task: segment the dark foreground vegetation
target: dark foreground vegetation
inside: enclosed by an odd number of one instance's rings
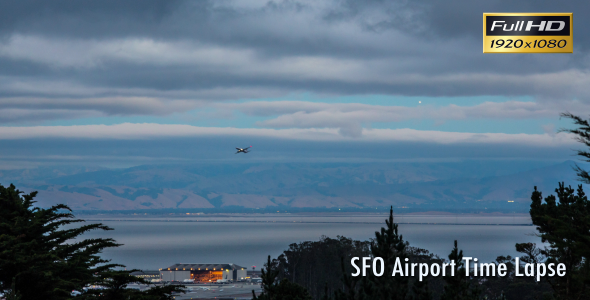
[[[399,232],[391,211],[385,226],[375,233],[375,238],[368,242],[356,241],[343,237],[335,239],[324,237],[319,241],[293,244],[276,259],[268,259],[263,274],[264,294],[253,299],[292,300],[300,299],[335,300],[375,300],[379,299],[420,300],[515,299],[519,300],[548,299],[562,299],[575,300],[590,299],[590,203],[580,184],[576,190],[560,182],[554,194],[544,198],[535,186],[531,196],[530,215],[541,239],[547,246],[542,248],[533,243],[519,243],[514,246],[519,253],[521,274],[525,263],[564,263],[567,269],[565,276],[542,277],[540,282],[535,277],[515,276],[516,260],[509,256],[500,256],[492,264],[507,264],[507,276],[477,276],[470,270],[471,276],[430,276],[421,281],[414,277],[390,276],[397,258],[415,263],[439,264],[453,260],[456,264],[455,274],[465,274],[465,265],[461,262],[464,254],[456,240],[447,258],[442,258],[432,254],[428,250],[411,247]],[[350,276],[354,272],[350,261],[352,257],[380,257],[385,261],[386,270],[383,276],[378,277],[367,271],[367,276]],[[561,115],[572,120],[579,128],[565,131],[575,134],[578,141],[590,147],[590,122],[570,114]],[[575,170],[581,182],[590,184],[590,173],[576,166]],[[577,151],[586,161],[590,162],[590,151]]]
[[[561,183],[556,191],[558,197],[550,196],[543,200],[540,192],[535,190],[532,195],[531,216],[543,241],[550,245],[540,249],[535,243],[521,243],[515,245],[520,257],[520,274],[525,263],[564,263],[567,271],[565,276],[543,277],[539,283],[534,277],[515,277],[515,259],[509,256],[500,256],[493,263],[497,265],[503,263],[507,265],[507,276],[476,276],[470,269],[471,277],[464,276],[466,267],[462,262],[464,254],[456,241],[447,258],[441,258],[424,249],[412,247],[403,238],[394,222],[392,210],[384,228],[375,233],[375,238],[368,242],[355,241],[344,237],[333,239],[324,237],[319,241],[293,244],[276,259],[268,259],[263,275],[264,294],[255,299],[289,299],[348,300],[379,299],[422,300],[439,299],[443,300],[466,299],[516,299],[520,300],[547,299],[590,299],[590,271],[588,261],[590,246],[590,204],[580,185],[577,191]],[[402,261],[407,258],[413,263],[441,264],[452,260],[456,262],[455,276],[426,277],[421,283],[416,277],[391,276],[395,261],[399,257]],[[385,275],[378,277],[368,270],[366,277],[350,275],[355,272],[350,262],[351,257],[382,257],[386,266]]]
[[[128,275],[131,271],[117,271],[124,265],[114,264],[98,256],[103,249],[120,246],[112,239],[79,239],[80,235],[91,230],[113,230],[101,224],[75,225],[84,221],[75,218],[67,206],[59,205],[46,209],[34,207],[36,192],[24,194],[13,185],[6,187],[0,185],[0,292],[4,293],[7,300],[19,300],[37,299],[50,300],[71,299],[72,290],[80,290],[87,285],[99,285],[107,288],[102,290],[90,290],[76,299],[94,299],[98,296],[102,299],[121,300],[125,299],[156,300],[172,299],[172,293],[181,291],[182,286],[169,286],[153,288],[146,292],[142,292],[124,288],[131,283],[146,283],[143,279]]]
[[[432,299],[451,300],[484,299],[556,299],[577,300],[590,299],[590,203],[581,185],[575,190],[560,183],[554,194],[544,198],[535,186],[531,196],[530,215],[541,239],[548,246],[542,248],[532,243],[515,244],[516,251],[520,253],[520,263],[563,263],[567,271],[564,276],[542,277],[538,283],[534,277],[515,277],[516,260],[509,256],[499,256],[493,264],[507,264],[507,276],[451,276],[427,277],[421,282],[415,277],[390,276],[396,259],[407,259],[413,263],[439,264],[444,261],[455,261],[455,275],[465,273],[467,267],[461,262],[464,255],[457,241],[449,241],[450,254],[445,259],[432,254],[428,250],[412,247],[399,232],[391,210],[383,228],[369,241],[356,241],[343,237],[331,238],[323,237],[318,241],[293,244],[277,258],[268,260],[262,273],[263,294],[252,298],[258,300],[428,300]],[[104,286],[103,290],[91,290],[75,298],[116,300],[130,299],[149,300],[174,299],[173,294],[182,291],[182,286],[155,287],[144,292],[125,288],[131,283],[147,283],[141,279],[130,275],[130,271],[120,271],[124,266],[102,259],[99,254],[105,249],[120,246],[112,239],[80,239],[83,233],[93,230],[113,230],[101,224],[80,225],[83,220],[75,219],[68,206],[59,205],[46,209],[34,207],[36,192],[25,194],[12,185],[5,187],[0,184],[0,290],[6,299],[13,300],[43,299],[48,300],[72,299],[71,292],[90,285]],[[364,276],[352,277],[353,269],[350,263],[351,257],[381,257],[387,268],[383,276],[376,276],[369,272]],[[567,131],[576,135],[579,141],[590,148],[590,125],[587,121],[566,113],[579,128]],[[590,183],[590,173],[578,167],[575,171],[582,182]],[[579,155],[590,162],[590,151],[577,151]]]

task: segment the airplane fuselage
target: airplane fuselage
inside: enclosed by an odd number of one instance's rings
[[[236,154],[241,153],[248,153],[248,150],[252,147],[247,147],[249,148],[236,148],[237,151]]]

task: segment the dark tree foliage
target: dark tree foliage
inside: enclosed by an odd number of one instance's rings
[[[14,281],[13,282],[11,286],[11,289],[4,295],[6,300],[21,300],[22,298],[16,289]]]
[[[590,148],[590,124],[589,120],[585,120],[581,118],[570,113],[562,113],[561,116],[573,120],[574,124],[579,127],[575,129],[563,129],[560,131],[572,133],[576,135],[575,139],[586,146]],[[590,184],[590,174],[588,171],[584,170],[577,164],[574,168],[578,176],[579,180],[587,184]],[[590,162],[590,152],[583,150],[577,150],[577,155],[583,157],[582,161]]]
[[[321,296],[321,300],[330,300],[331,298],[331,293],[329,292],[327,283],[326,282],[324,289],[324,293],[322,297]]]
[[[522,243],[516,244],[516,250],[523,255],[520,256],[522,271],[524,263],[563,263],[566,267],[566,275],[562,277],[556,276],[552,277],[544,276],[539,283],[532,277],[514,277],[514,260],[509,257],[498,257],[497,263],[507,263],[509,276],[488,278],[484,285],[486,295],[493,297],[524,300],[543,299],[590,299],[590,294],[588,290],[590,283],[590,270],[588,258],[590,254],[590,204],[581,185],[575,190],[571,187],[566,187],[564,183],[559,183],[559,187],[555,191],[558,197],[551,195],[543,199],[541,192],[535,187],[531,197],[532,201],[530,212],[531,220],[536,227],[543,242],[549,245],[545,248],[539,248],[533,243]]]
[[[556,276],[552,277],[544,276],[539,283],[532,277],[514,277],[514,271],[515,267],[514,260],[509,257],[498,257],[498,263],[507,263],[509,276],[486,278],[485,289],[484,293],[492,297],[504,297],[508,299],[530,300],[537,299],[590,299],[590,268],[588,259],[590,255],[590,204],[581,185],[575,190],[571,187],[566,187],[564,183],[559,183],[559,187],[555,191],[557,196],[551,195],[543,199],[541,192],[535,187],[531,197],[532,201],[530,212],[531,219],[537,230],[543,242],[549,245],[545,248],[539,248],[533,243],[519,243],[515,245],[518,252],[522,254],[520,258],[522,266],[526,263],[565,264],[566,268],[566,275],[562,277]]]
[[[519,257],[521,262],[528,263],[533,263],[535,264],[544,261],[545,257],[544,257],[542,249],[537,248],[536,243],[517,243],[515,246],[517,252],[524,254],[525,255]]]
[[[152,300],[171,300],[175,299],[175,294],[180,294],[185,292],[185,286],[181,285],[166,285],[164,286],[155,286],[146,291],[144,291],[141,299]]]
[[[515,260],[510,256],[500,256],[495,260],[496,266],[503,262],[507,267],[507,276],[501,277],[496,272],[496,276],[485,277],[483,281],[482,287],[484,299],[497,299],[534,300],[553,299],[551,295],[551,289],[548,283],[543,281],[537,282],[534,278],[528,277],[518,277],[514,276],[515,266]],[[523,251],[524,256],[519,256],[523,263],[536,259],[540,259],[536,246],[530,242],[525,244],[519,244],[518,249],[534,254],[535,257],[530,257]]]
[[[386,270],[393,270],[397,257],[405,264],[405,258],[409,258],[406,252],[406,244],[403,239],[403,236],[398,233],[398,224],[394,223],[393,210],[391,207],[389,217],[386,221],[386,227],[382,227],[380,231],[375,233],[375,238],[371,244],[371,252],[374,257],[380,257],[385,261]],[[378,299],[389,300],[406,299],[409,287],[408,285],[409,281],[408,277],[404,276],[388,276],[374,277],[371,272],[369,277],[372,282],[371,297],[376,300]]]
[[[515,277],[515,260],[509,256],[499,256],[494,263],[498,265],[502,263],[507,265],[507,276],[500,276],[497,271],[495,276],[476,276],[472,273],[465,277],[466,269],[463,259],[463,251],[459,249],[457,241],[447,259],[455,261],[454,276],[427,277],[422,283],[414,277],[407,277],[403,287],[399,287],[401,280],[396,280],[390,273],[393,268],[391,261],[396,257],[407,258],[413,263],[440,264],[445,261],[425,250],[409,246],[398,232],[391,209],[385,227],[376,233],[376,238],[370,242],[370,249],[367,255],[366,242],[360,242],[340,237],[336,239],[323,238],[318,242],[307,242],[294,244],[277,259],[268,261],[269,271],[264,273],[263,286],[279,286],[278,279],[303,280],[302,284],[312,282],[311,286],[322,287],[321,292],[313,295],[313,299],[330,300],[366,300],[379,299],[430,300],[464,299],[513,300],[590,299],[584,292],[589,281],[586,255],[590,248],[588,242],[589,230],[587,226],[589,213],[587,200],[580,187],[577,193],[561,184],[557,192],[559,201],[554,197],[548,197],[543,204],[539,192],[534,191],[531,209],[531,217],[545,242],[549,243],[550,247],[546,249],[539,249],[535,243],[524,243],[516,244],[516,250],[521,253],[521,264],[543,262],[562,262],[574,266],[567,271],[571,276],[562,278],[556,277],[538,282],[532,277]],[[384,277],[375,277],[370,270],[366,276],[352,277],[350,259],[354,256],[382,257],[389,265]],[[340,281],[332,288],[326,280],[322,280],[334,275],[334,262],[340,260]],[[342,253],[342,249],[349,249],[343,252],[351,254],[338,257],[337,253]],[[390,291],[391,294],[381,298],[383,291]],[[350,249],[361,250],[359,254],[352,254]],[[312,259],[317,255],[319,259]]]
[[[328,237],[322,236],[319,241],[311,241],[296,243],[289,245],[289,249],[284,251],[277,259],[272,261],[277,265],[279,279],[287,279],[304,287],[308,290],[314,299],[318,299],[327,293],[331,295],[336,290],[342,288],[341,274],[336,270],[340,270],[341,266],[340,258],[344,258],[347,262],[353,257],[361,257],[369,255],[369,247],[370,243],[365,241],[356,241],[345,237],[339,236],[334,239]],[[346,271],[350,271],[352,268],[349,263]]]
[[[582,185],[579,185],[577,191],[571,187],[565,187],[565,183],[560,183],[556,190],[557,198],[553,195],[548,196],[544,200],[540,191],[535,187],[532,197],[530,213],[532,221],[536,226],[542,241],[549,244],[547,248],[539,251],[539,256],[546,256],[546,263],[563,263],[566,267],[566,275],[562,277],[557,276],[551,277],[545,277],[553,289],[556,299],[590,299],[590,248],[590,203],[583,190]],[[531,252],[536,255],[537,249],[526,249],[521,246],[521,250]]]
[[[144,292],[126,289],[128,283],[146,283],[141,279],[130,275],[130,271],[115,271],[114,268],[125,266],[110,263],[99,256],[103,249],[120,246],[112,238],[80,239],[81,235],[91,230],[113,230],[101,224],[75,225],[85,220],[76,219],[67,206],[62,204],[46,209],[35,207],[37,191],[26,195],[12,185],[5,187],[0,184],[0,292],[6,293],[6,299],[37,299],[50,300],[71,299],[72,290],[82,291],[85,285],[100,285],[107,288],[99,291],[90,291],[79,298],[94,298],[101,293],[100,299],[108,300],[113,299],[164,300],[171,299],[172,292],[180,292],[183,286],[156,287]]]
[[[441,276],[435,277],[429,275],[421,282],[415,277],[410,277],[411,294],[409,299],[417,300],[418,299],[439,299],[445,283]],[[429,265],[436,264],[440,265],[446,261],[424,249],[408,246],[407,244],[406,249],[410,262],[415,263],[426,263]]]
[[[414,262],[425,262],[430,264],[442,260],[423,249],[410,247],[408,243],[403,241],[403,236],[398,233],[398,225],[394,223],[393,210],[391,207],[389,218],[385,220],[386,226],[379,231],[375,233],[375,239],[371,241],[370,253],[372,257],[381,257],[384,261],[386,269],[383,276],[380,277],[374,276],[372,272],[368,272],[366,276],[352,277],[350,271],[344,265],[350,266],[349,261],[342,260],[342,273],[343,288],[335,291],[334,298],[338,300],[393,299],[434,299],[434,294],[429,287],[431,283],[436,282],[434,285],[438,287],[441,283],[426,277],[422,283],[413,278],[405,276],[390,276],[398,257],[403,265],[407,257]]]
[[[412,294],[411,299],[414,300],[430,300],[434,297],[433,296],[432,292],[429,290],[428,281],[424,280],[424,281],[415,281],[412,287]]]
[[[350,271],[346,269],[350,264],[345,262],[344,257],[341,257],[341,267],[342,289],[337,289],[334,293],[334,300],[366,300],[370,299],[369,294],[371,294],[371,284],[367,278],[365,277],[360,278],[351,276]]]
[[[71,291],[75,289],[81,289],[84,285],[97,282],[94,273],[108,270],[118,265],[108,264],[107,260],[101,259],[98,255],[103,249],[118,246],[113,239],[93,239],[75,240],[80,235],[91,230],[112,230],[101,224],[90,224],[77,227],[71,226],[84,220],[75,219],[68,207],[64,205],[57,205],[47,209],[34,207],[36,192],[25,194],[11,185],[7,187],[0,185],[0,291],[8,291],[25,299],[69,299]],[[66,229],[62,228],[67,225],[71,225]]]
[[[458,248],[457,239],[454,242],[454,247],[448,257],[450,261],[455,261],[454,273],[454,277],[447,273],[443,278],[446,284],[444,287],[444,291],[441,297],[441,300],[457,300],[480,299],[480,293],[477,280],[472,288],[471,281],[468,276],[465,276],[467,267],[463,260],[463,251]]]
[[[141,291],[127,288],[129,284],[148,284],[148,282],[144,279],[128,275],[133,272],[138,270],[122,271],[115,271],[111,270],[98,275],[102,279],[98,284],[106,289],[101,290],[90,290],[80,297],[82,299],[98,299],[95,297],[100,296],[100,299],[111,300],[125,300],[129,299],[146,300],[174,300],[173,293],[183,293],[185,286],[181,285],[172,285],[157,287],[152,287],[146,291]]]
[[[257,296],[253,290],[253,300],[313,300],[305,288],[284,278],[281,280],[278,279],[279,272],[276,260],[272,262],[269,254],[267,263],[265,263],[266,271],[263,267],[261,276],[263,292]]]

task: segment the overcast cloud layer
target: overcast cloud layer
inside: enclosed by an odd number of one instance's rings
[[[545,147],[573,147],[568,136],[554,133],[560,112],[568,111],[583,115],[590,115],[590,21],[584,16],[590,9],[588,1],[467,1],[368,1],[346,0],[322,1],[110,1],[21,0],[0,1],[0,139],[151,139],[155,138],[244,137],[311,141],[402,142],[511,145]],[[481,48],[482,16],[483,12],[574,12],[574,54],[533,54],[483,55]],[[384,101],[372,101],[377,95]],[[505,124],[514,124],[508,132]]]

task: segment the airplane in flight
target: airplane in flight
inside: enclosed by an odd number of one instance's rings
[[[250,153],[247,151],[250,151],[250,148],[253,146],[248,146],[250,147],[242,148],[236,148],[237,150],[238,151],[234,154],[243,153]]]

